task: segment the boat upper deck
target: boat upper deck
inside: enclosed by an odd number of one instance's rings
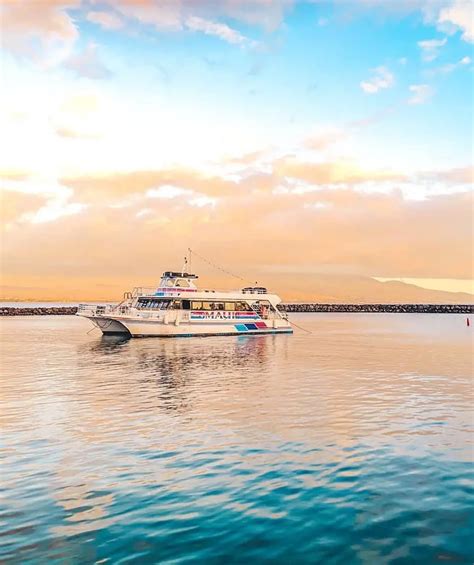
[[[198,277],[194,274],[166,271],[163,275],[158,287],[137,287],[129,294],[128,298],[167,298],[201,300],[214,300],[237,301],[247,300],[252,301],[264,298],[273,304],[280,303],[280,298],[274,294],[269,294],[266,288],[261,286],[247,287],[237,290],[198,289],[194,282]]]

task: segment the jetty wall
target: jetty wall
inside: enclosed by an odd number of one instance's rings
[[[313,303],[288,303],[279,305],[280,309],[289,313],[391,313],[422,313],[465,314],[474,314],[474,304],[335,304]]]
[[[0,316],[21,316],[44,315],[72,315],[76,314],[78,308],[76,306],[58,307],[2,307],[0,304]]]
[[[469,314],[474,315],[474,304],[356,304],[335,304],[313,303],[283,303],[278,306],[280,310],[290,313],[418,313]],[[22,316],[45,315],[75,315],[77,311],[77,306],[53,307],[2,307],[0,304],[0,316]]]

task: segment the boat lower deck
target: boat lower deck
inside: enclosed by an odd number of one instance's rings
[[[179,323],[167,323],[127,317],[90,317],[89,319],[106,335],[129,335],[133,337],[176,337],[246,335],[278,334],[283,333],[290,334],[294,332],[286,320],[273,321],[269,323],[258,321],[250,323],[237,323],[231,324],[222,322],[216,323],[203,322]]]

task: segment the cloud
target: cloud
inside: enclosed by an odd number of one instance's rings
[[[186,20],[186,27],[191,30],[195,31],[199,31],[207,35],[214,36],[227,42],[228,43],[241,46],[256,47],[258,43],[244,36],[234,29],[230,28],[228,25],[204,19],[193,15]]]
[[[471,166],[467,167],[463,167],[442,171],[438,171],[430,173],[427,173],[427,176],[439,180],[447,182],[451,184],[474,184],[474,167]]]
[[[406,180],[406,176],[392,171],[374,170],[369,171],[359,168],[357,165],[342,161],[338,162],[320,163],[303,162],[293,157],[286,157],[279,160],[274,163],[274,171],[279,176],[296,178],[315,185],[341,184],[343,183],[352,184],[356,184],[375,181],[379,182],[392,181],[401,181]]]
[[[67,10],[79,8],[82,0],[45,0],[41,2],[28,2],[5,0],[0,0],[2,46],[17,55],[30,58],[39,63],[49,65],[55,64],[63,58],[68,55],[79,36],[79,31],[73,19],[69,14]]]
[[[412,95],[408,100],[408,104],[414,105],[418,105],[423,104],[429,100],[434,94],[434,88],[427,84],[420,84],[418,85],[412,85],[408,87]]]
[[[23,181],[29,178],[31,173],[28,171],[16,169],[9,169],[7,170],[0,170],[0,180],[5,181]]]
[[[363,91],[369,94],[373,94],[378,92],[381,90],[391,88],[395,83],[394,76],[387,68],[383,66],[379,66],[373,70],[373,76],[367,81],[363,81],[359,84]]]
[[[448,74],[456,70],[461,68],[466,67],[471,64],[472,60],[469,56],[465,56],[459,60],[455,63],[451,63],[443,65],[437,68],[431,70],[429,74],[431,75],[442,74]]]
[[[110,70],[104,65],[100,59],[98,52],[98,45],[92,42],[90,42],[83,51],[67,58],[63,63],[64,67],[73,71],[79,76],[96,80],[109,78],[112,74]]]
[[[262,265],[277,265],[294,273],[315,269],[323,272],[356,273],[361,276],[470,278],[471,264],[472,196],[469,192],[431,197],[423,201],[406,200],[398,190],[387,194],[361,193],[347,188],[325,189],[310,194],[252,194],[244,188],[216,202],[203,199],[190,202],[190,197],[158,198],[132,202],[129,207],[111,208],[106,201],[95,203],[81,213],[58,217],[54,222],[13,225],[1,251],[6,285],[22,279],[25,285],[38,278],[44,278],[53,293],[57,287],[59,277],[62,290],[79,288],[84,297],[93,295],[94,284],[108,282],[122,290],[140,282],[153,282],[163,268],[171,268],[190,244],[220,263],[229,264],[229,249],[232,250],[232,267],[239,272],[257,273]],[[265,283],[287,295],[293,290],[291,278],[267,273]],[[314,291],[314,278],[308,277],[302,286],[302,293],[309,297]],[[127,256],[127,268],[123,269],[123,249],[134,249]],[[67,274],[58,274],[58,264],[68,264]],[[104,245],[104,240],[113,241],[115,245]],[[211,273],[210,283],[215,283],[215,274]],[[345,281],[346,293],[351,292]]]
[[[305,140],[304,145],[306,148],[311,149],[317,151],[322,151],[345,138],[347,135],[347,133],[339,129],[325,129],[327,130],[322,130],[311,135]]]
[[[13,0],[0,0],[2,24],[2,42],[5,47],[16,54],[53,65],[58,64],[69,56],[79,37],[79,25],[83,19],[109,30],[120,30],[128,21],[155,27],[158,31],[180,31],[187,29],[215,36],[235,45],[255,46],[256,42],[247,38],[238,31],[218,19],[229,18],[248,25],[261,27],[271,32],[281,25],[284,16],[293,6],[295,0],[208,0],[170,0],[163,2],[156,0],[105,0],[99,4],[101,9],[90,9],[91,3],[81,0],[47,0],[28,2]]]
[[[31,194],[19,191],[7,190],[4,188],[0,190],[0,223],[5,227],[15,221],[20,221],[25,214],[31,213],[39,209],[46,201],[46,196]]]
[[[422,51],[422,59],[428,62],[432,61],[438,57],[440,48],[447,43],[447,38],[437,39],[419,41],[418,45]]]
[[[110,201],[123,199],[135,195],[145,196],[148,191],[152,190],[151,196],[155,196],[161,187],[175,187],[179,189],[190,191],[211,197],[220,197],[230,195],[238,189],[238,183],[215,176],[210,176],[191,169],[176,167],[177,168],[152,171],[138,171],[134,172],[62,178],[61,184],[72,188],[79,199],[88,202]]]
[[[105,3],[110,5],[125,18],[138,21],[143,24],[152,25],[160,30],[177,31],[184,28],[188,19],[195,17],[212,22],[222,17],[229,18],[249,25],[261,27],[271,32],[281,25],[285,13],[292,8],[295,0],[169,0],[165,3],[157,0],[105,0]],[[216,30],[217,33],[227,33],[222,30]],[[204,29],[198,29],[205,33],[209,33]]]
[[[474,42],[474,27],[473,6],[471,0],[452,0],[449,6],[444,8],[439,12],[438,23],[442,28],[446,28],[451,31],[458,29],[462,32],[461,38],[468,42]]]
[[[100,11],[92,11],[87,14],[86,19],[91,22],[95,23],[99,25],[103,28],[109,30],[116,30],[122,28],[124,24],[120,17],[115,14],[110,12]]]
[[[84,131],[75,130],[66,126],[60,126],[55,129],[55,134],[63,138],[70,139],[98,140],[101,137],[96,133]]]
[[[182,29],[181,4],[179,0],[170,0],[167,2],[158,2],[154,0],[105,0],[102,4],[108,4],[126,19],[135,20],[144,25],[152,25],[160,30],[173,30],[177,31]]]

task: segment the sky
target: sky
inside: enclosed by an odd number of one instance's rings
[[[2,297],[65,299],[115,298],[130,286],[156,283],[163,270],[180,268],[188,247],[244,277],[271,284],[283,295],[298,287],[298,297],[331,296],[332,286],[355,287],[363,281],[399,281],[434,290],[474,292],[472,263],[473,221],[473,3],[469,0],[273,0],[0,0],[1,61],[0,136]],[[204,264],[194,264],[210,281],[224,282]],[[370,301],[370,287],[360,286],[363,297]]]

